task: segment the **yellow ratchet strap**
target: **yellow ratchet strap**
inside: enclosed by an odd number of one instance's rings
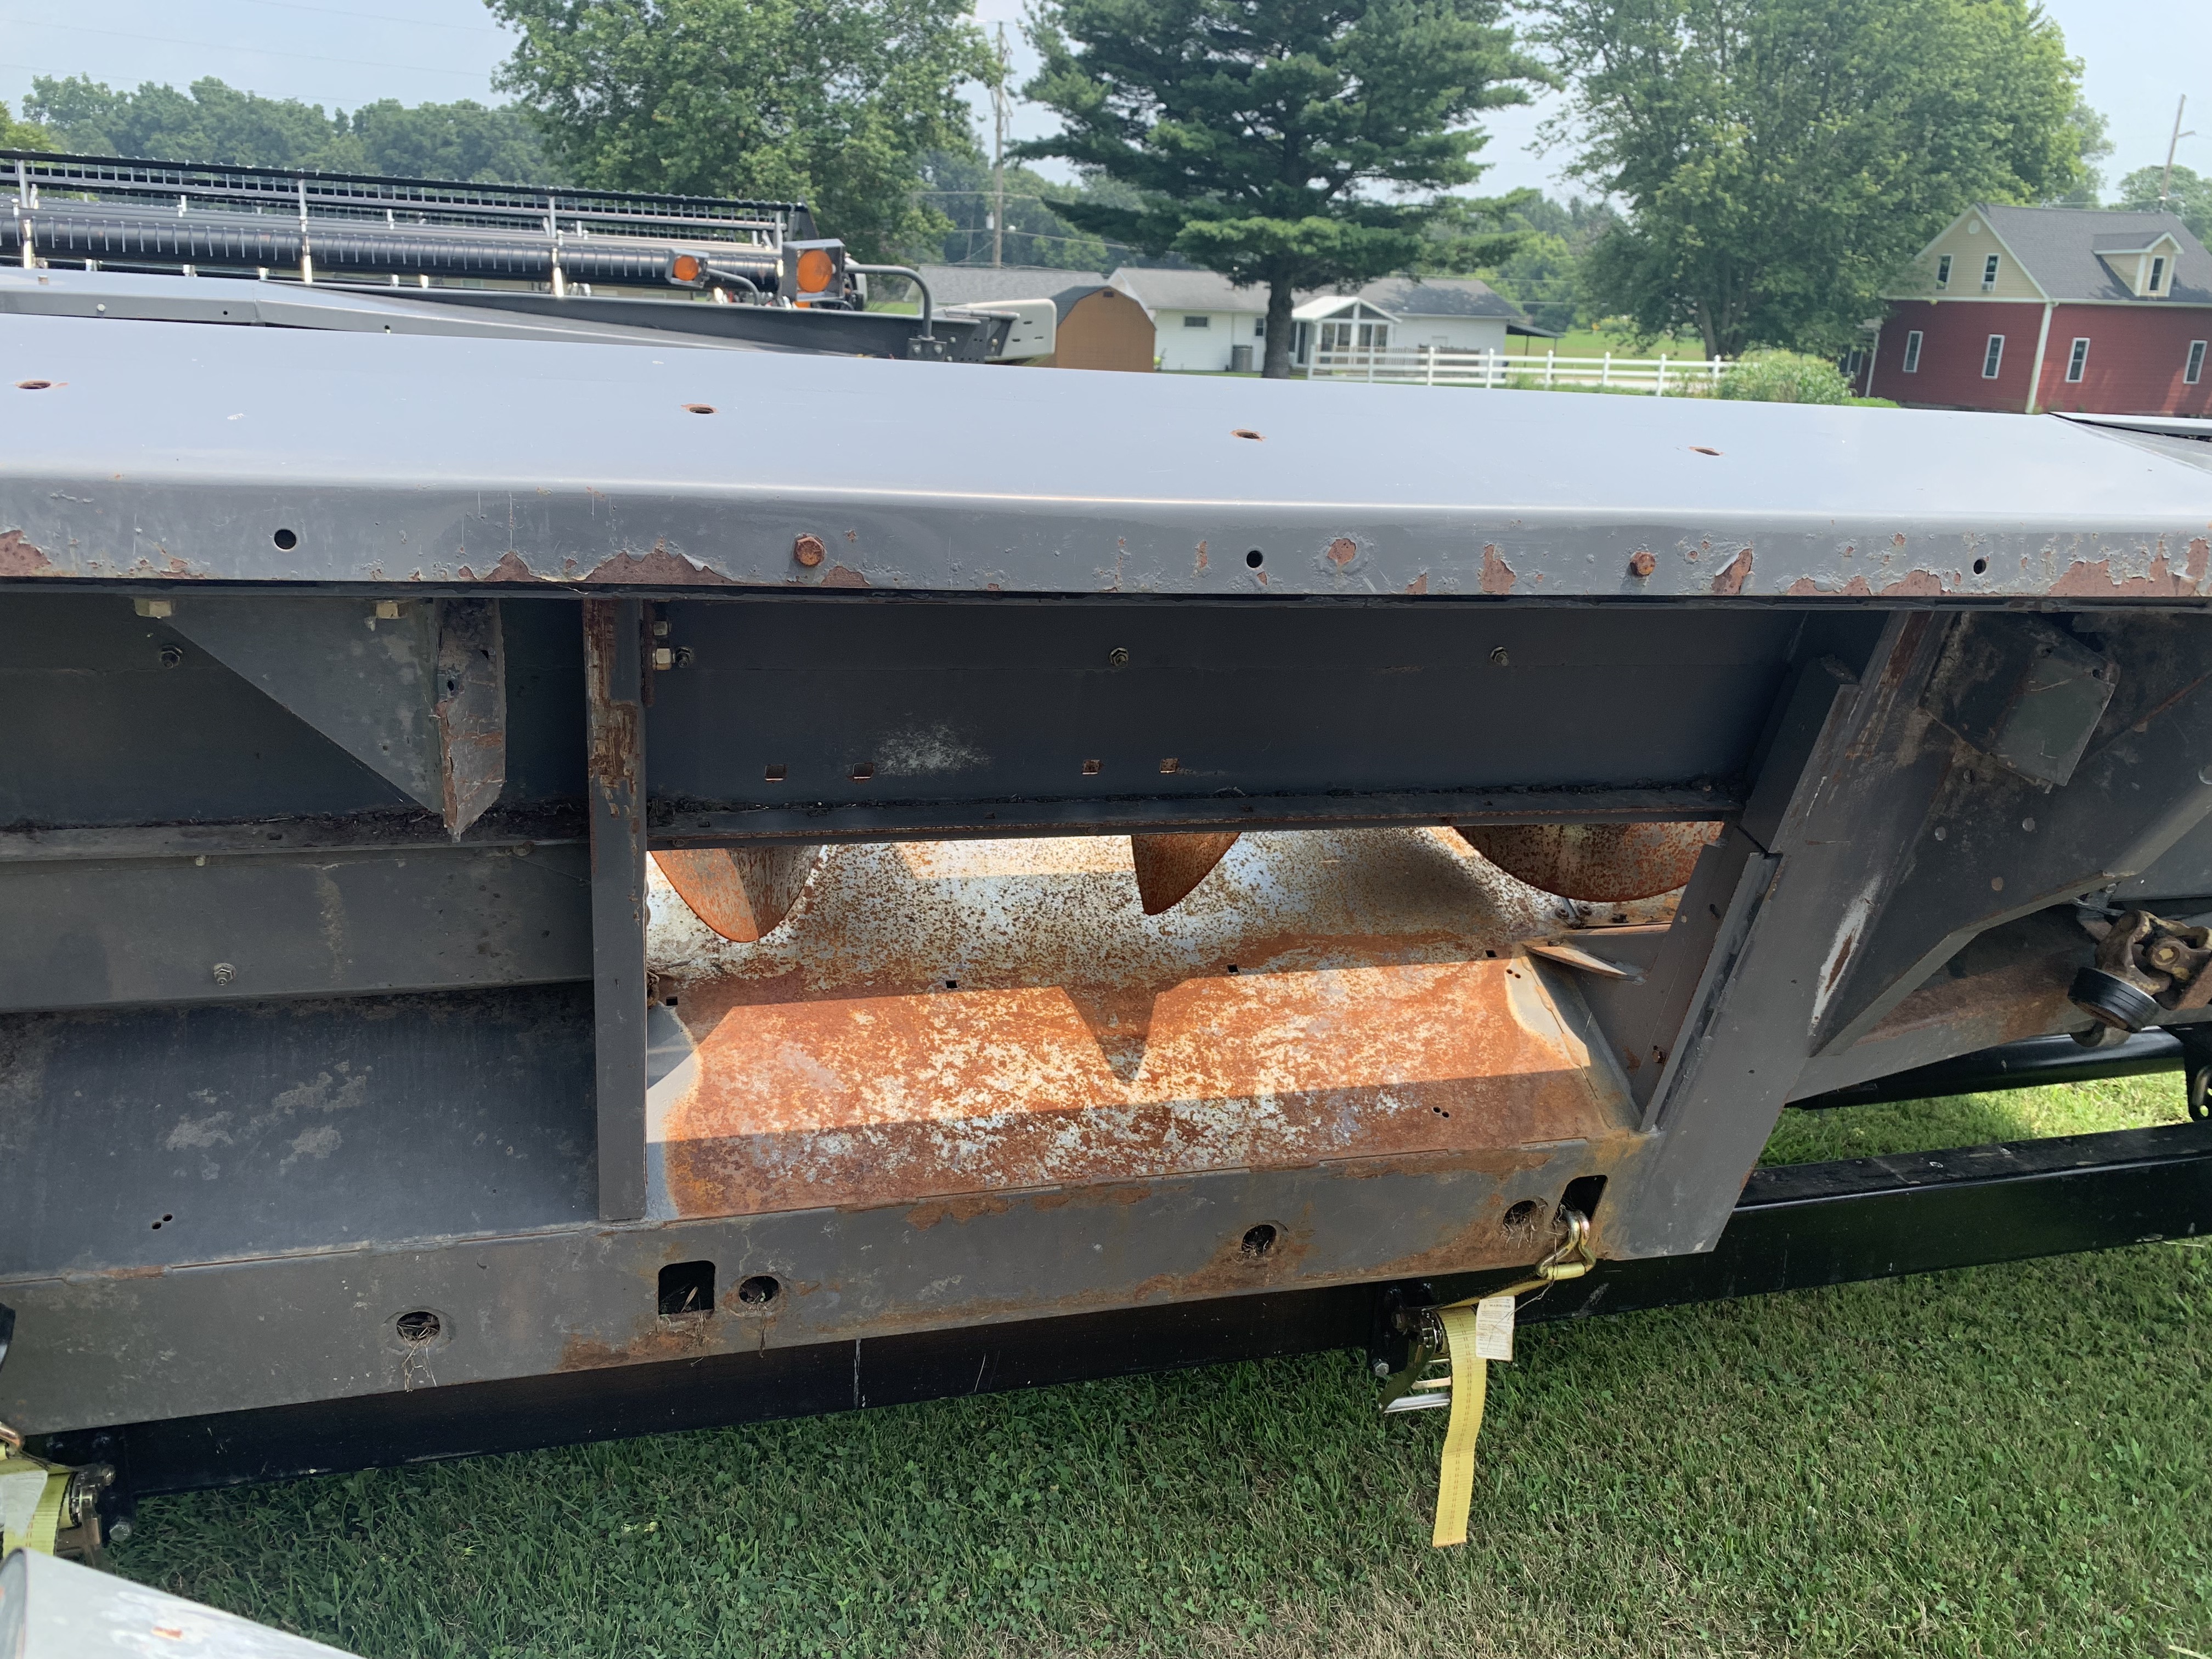
[[[1595,1259],[1588,1243],[1589,1223],[1581,1213],[1565,1212],[1570,1235],[1566,1243],[1534,1268],[1533,1277],[1480,1298],[1471,1298],[1438,1309],[1437,1316],[1448,1344],[1452,1396],[1441,1460],[1431,1546],[1441,1548],[1466,1543],[1473,1496],[1474,1455],[1486,1402],[1487,1361],[1476,1354],[1477,1304],[1482,1300],[1519,1295],[1587,1273]]]
[[[0,1442],[0,1556],[18,1547],[52,1554],[72,1471],[55,1468]]]

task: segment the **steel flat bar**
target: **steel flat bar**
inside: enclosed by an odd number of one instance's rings
[[[586,601],[583,617],[589,757],[586,797],[590,815],[592,937],[594,963],[599,1211],[603,1220],[632,1220],[644,1214],[646,1201],[646,858],[641,606],[635,599]]]
[[[1366,1344],[1383,1285],[1222,1298],[896,1337],[581,1371],[155,1422],[48,1437],[46,1452],[62,1460],[115,1462],[135,1494],[153,1494],[976,1394]],[[2182,1126],[1766,1170],[1753,1174],[1716,1250],[1705,1255],[1613,1263],[1529,1304],[1526,1319],[1579,1318],[2129,1244],[2212,1231],[2212,1127]],[[1494,1275],[1394,1288],[1417,1295],[1452,1296],[1494,1280]]]
[[[654,847],[706,847],[737,841],[872,842],[890,839],[969,839],[1080,832],[1124,833],[1133,829],[1228,830],[1417,827],[1447,823],[1707,821],[1728,818],[1742,808],[1741,793],[1729,788],[1582,789],[1243,796],[964,802],[902,802],[767,806],[733,811],[657,810],[650,831]]]
[[[1790,1103],[1794,1109],[1809,1110],[1923,1099],[2181,1070],[2185,1062],[2180,1042],[2170,1031],[2153,1027],[2107,1048],[2087,1048],[2066,1034],[2034,1037],[1899,1072]]]

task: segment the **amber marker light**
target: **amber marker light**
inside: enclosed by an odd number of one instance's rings
[[[698,283],[703,277],[705,267],[702,261],[695,254],[683,253],[674,258],[670,268],[671,276],[675,282],[689,284]]]
[[[817,294],[827,290],[836,280],[836,264],[830,252],[819,248],[810,248],[800,252],[796,263],[797,286],[801,293]]]

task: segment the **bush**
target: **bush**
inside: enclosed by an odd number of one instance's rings
[[[1850,397],[1850,386],[1839,369],[1829,361],[1785,350],[1773,349],[1747,353],[1722,379],[1719,393],[1723,398],[1819,404],[1844,404]]]

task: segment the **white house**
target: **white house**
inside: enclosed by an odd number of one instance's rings
[[[1304,300],[1292,313],[1298,326],[1292,361],[1310,367],[1316,351],[1335,354],[1427,346],[1446,350],[1504,352],[1509,336],[1553,338],[1556,334],[1534,325],[1517,307],[1478,279],[1391,277],[1371,282],[1353,294],[1322,295]]]
[[[1486,284],[1474,278],[1381,278],[1351,294],[1302,294],[1294,313],[1293,362],[1309,366],[1316,349],[1345,351],[1429,344],[1459,350],[1504,350],[1509,335],[1553,337]],[[1252,372],[1260,368],[1265,351],[1267,290],[1260,287],[1238,288],[1214,272],[1123,266],[1108,280],[1142,303],[1153,318],[1158,367],[1165,371]]]

